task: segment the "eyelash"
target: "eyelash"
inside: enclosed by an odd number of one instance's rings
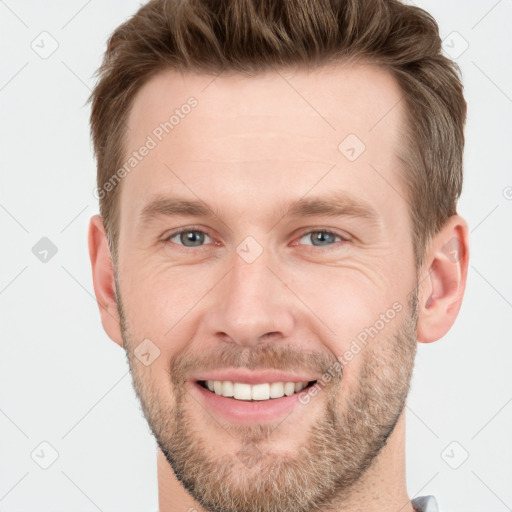
[[[195,247],[188,247],[169,241],[173,238],[182,233],[190,232],[201,233],[206,235],[213,239],[205,230],[193,227],[183,228],[172,233],[161,241],[165,244],[169,244],[170,243],[176,245],[186,251],[190,249],[203,250],[201,249],[207,249],[207,244]],[[298,238],[299,240],[306,235],[314,233],[321,233],[334,236],[340,239],[340,242],[336,243],[343,244],[350,240],[333,231],[325,229],[317,228],[302,233]],[[314,246],[308,244],[311,249],[324,250],[328,250],[337,244],[335,243],[328,246]]]

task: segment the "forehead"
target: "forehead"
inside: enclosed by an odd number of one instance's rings
[[[341,64],[325,66],[309,72],[302,70],[271,72],[250,77],[236,74],[215,76],[189,72],[167,71],[161,72],[144,84],[135,96],[127,124],[127,140],[133,142],[138,135],[149,133],[193,97],[197,100],[198,108],[193,109],[193,118],[204,125],[198,136],[206,133],[210,124],[214,123],[213,128],[219,128],[216,121],[222,122],[222,130],[226,133],[242,130],[254,130],[271,127],[277,120],[281,128],[285,127],[283,113],[290,119],[288,130],[292,127],[292,120],[302,119],[313,123],[311,127],[295,127],[294,134],[322,138],[330,132],[327,142],[338,139],[350,130],[369,143],[373,130],[381,137],[392,127],[399,127],[402,123],[400,99],[402,95],[397,83],[391,74],[383,68],[368,64]],[[173,128],[173,136],[188,139],[186,123],[180,123]]]
[[[298,70],[267,73],[251,77],[239,75],[219,76],[171,71],[162,72],[150,79],[136,95],[128,120],[125,142],[127,158],[151,139],[153,147],[124,179],[121,204],[130,204],[130,215],[139,213],[151,197],[172,192],[179,186],[181,192],[191,192],[215,194],[215,190],[222,190],[225,199],[230,189],[239,192],[238,182],[253,190],[253,198],[267,197],[271,190],[280,201],[287,192],[291,197],[304,194],[308,185],[316,181],[335,165],[335,172],[315,188],[319,191],[328,186],[350,190],[371,201],[379,201],[376,195],[405,196],[399,177],[400,130],[404,128],[403,104],[399,86],[388,72],[376,66],[367,64],[337,65],[312,71]],[[240,197],[240,206],[234,196],[228,199],[233,207],[242,207],[247,198]]]

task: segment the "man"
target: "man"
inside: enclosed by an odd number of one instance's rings
[[[466,104],[455,64],[442,55],[437,25],[426,11],[391,0],[221,0],[151,0],[112,34],[92,97],[91,127],[98,166],[98,194],[101,212],[90,221],[89,246],[95,291],[105,332],[126,351],[134,386],[158,446],[159,511],[262,512],[317,511],[412,512],[437,510],[435,496],[408,498],[405,477],[405,407],[417,344],[439,340],[453,325],[462,301],[468,266],[468,226],[455,210],[461,191]]]

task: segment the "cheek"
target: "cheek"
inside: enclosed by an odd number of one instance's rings
[[[152,394],[157,393],[161,396],[173,394],[173,384],[170,372],[170,364],[182,352],[187,349],[194,335],[195,323],[191,321],[194,311],[193,307],[199,299],[197,295],[199,289],[205,285],[204,278],[200,283],[184,277],[185,271],[180,274],[156,269],[145,269],[141,271],[133,271],[123,283],[122,290],[123,307],[129,329],[130,344],[133,349],[131,356],[132,365],[136,366],[138,377],[152,389]]]
[[[300,320],[311,322],[307,327],[318,335],[324,345],[341,363],[345,373],[346,381],[351,380],[351,376],[359,373],[362,360],[361,354],[375,348],[376,344],[383,348],[390,343],[404,318],[406,307],[404,295],[399,288],[401,283],[391,282],[384,277],[386,273],[371,274],[355,266],[351,268],[323,268],[315,273],[311,273],[301,281],[300,277],[294,276],[294,289],[310,311],[315,313],[305,316],[311,320]]]
[[[180,328],[193,313],[195,305],[208,293],[215,281],[215,273],[211,267],[189,265],[177,267],[167,262],[154,262],[154,263],[130,266],[131,271],[127,272],[127,276],[123,283],[123,301],[130,310],[133,325],[137,327],[139,334],[145,336],[151,334],[159,339],[176,339],[176,330]]]
[[[391,307],[394,296],[398,296],[398,291],[386,278],[386,273],[382,270],[372,271],[367,267],[351,263],[346,263],[342,266],[336,267],[332,266],[312,267],[306,271],[297,271],[290,278],[291,287],[297,294],[307,307],[317,314],[341,340],[355,334],[357,330],[376,320],[381,311]]]

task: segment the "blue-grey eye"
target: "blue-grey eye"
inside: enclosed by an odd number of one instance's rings
[[[169,241],[174,241],[174,239],[178,238],[180,244],[186,247],[195,247],[203,245],[205,242],[205,237],[210,238],[207,234],[201,231],[197,230],[187,230],[175,234],[168,238]]]
[[[325,246],[334,243],[336,238],[341,239],[338,235],[327,231],[311,231],[301,237],[301,240],[305,238],[309,238],[313,242],[309,245],[318,246]]]

